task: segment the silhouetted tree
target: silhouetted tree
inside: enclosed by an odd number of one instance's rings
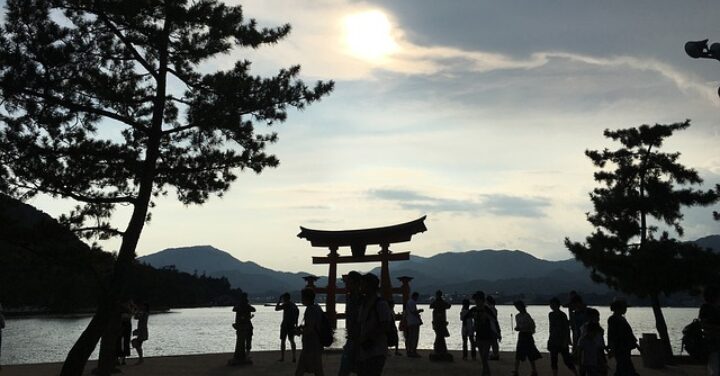
[[[75,200],[79,205],[61,220],[82,236],[122,236],[111,281],[94,317],[69,353],[61,375],[79,375],[101,336],[100,372],[107,375],[114,360],[114,338],[117,332],[118,301],[122,298],[139,239],[156,197],[166,195],[171,188],[183,204],[202,204],[213,194],[222,195],[236,178],[237,170],[250,169],[258,173],[279,163],[275,157],[264,152],[267,144],[277,141],[276,133],[256,134],[256,123],[272,124],[286,120],[288,108],[301,109],[332,91],[333,82],[317,82],[311,89],[298,79],[299,65],[284,69],[271,78],[251,76],[249,61],[237,61],[230,70],[207,73],[220,57],[240,47],[254,48],[278,42],[290,32],[289,24],[274,28],[259,28],[254,20],[245,18],[240,6],[227,6],[215,0],[7,0],[5,19],[0,39],[0,189],[15,197],[26,198],[41,194]],[[125,229],[114,228],[109,219],[118,204],[131,207],[131,215]]]
[[[600,170],[593,177],[602,185],[589,193],[595,211],[588,214],[588,220],[596,229],[583,243],[573,242],[566,238],[565,245],[585,266],[591,268],[593,279],[623,292],[650,298],[658,332],[663,341],[668,355],[672,354],[666,325],[658,295],[691,289],[719,276],[720,256],[689,242],[681,242],[671,238],[668,231],[660,231],[659,226],[673,229],[678,235],[683,236],[681,208],[685,206],[710,205],[718,200],[718,194],[712,190],[705,191],[689,188],[703,182],[696,171],[685,167],[677,161],[681,153],[666,153],[660,151],[663,141],[677,131],[689,127],[690,121],[680,123],[639,127],[613,131],[605,130],[604,135],[614,141],[619,141],[623,147],[616,150],[588,151],[584,152]]]

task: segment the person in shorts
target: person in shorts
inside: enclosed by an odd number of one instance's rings
[[[275,311],[283,311],[283,318],[280,326],[281,354],[279,361],[284,361],[286,345],[286,339],[290,342],[293,363],[296,362],[296,349],[295,336],[299,314],[299,310],[294,302],[292,302],[290,294],[286,292],[280,296],[280,299],[275,308]]]

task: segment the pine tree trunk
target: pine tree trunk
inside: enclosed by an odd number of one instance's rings
[[[104,331],[107,325],[108,312],[105,311],[101,305],[91,320],[88,326],[83,332],[71,349],[66,358],[61,371],[60,376],[78,376],[82,375],[88,359],[94,350]]]
[[[666,322],[660,305],[659,299],[657,294],[651,295],[651,301],[653,312],[655,318],[656,324],[656,328],[658,332],[661,341],[662,341],[665,354],[665,359],[667,363],[671,363],[673,355]]]
[[[123,239],[118,253],[109,287],[96,315],[104,319],[98,320],[97,325],[87,337],[78,339],[73,349],[83,340],[79,350],[74,355],[72,349],[66,361],[72,363],[67,367],[73,372],[64,373],[60,376],[81,376],[88,359],[97,344],[98,338],[103,337],[98,365],[98,376],[110,376],[116,361],[116,344],[120,329],[120,321],[115,319],[116,313],[119,318],[119,305],[123,299],[135,257],[135,251],[147,218],[156,174],[161,138],[167,87],[166,79],[168,62],[168,45],[171,26],[166,14],[159,59],[159,66],[156,90],[154,101],[152,123],[147,142],[147,150],[140,176],[138,187],[138,193],[130,220],[122,237]],[[84,333],[89,331],[90,325]],[[87,351],[90,346],[92,341],[92,347]]]

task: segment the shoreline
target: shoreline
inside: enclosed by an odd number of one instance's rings
[[[119,367],[124,375],[173,375],[184,376],[213,375],[217,376],[234,375],[240,372],[248,376],[294,374],[296,364],[290,362],[291,354],[288,349],[285,362],[278,362],[280,351],[260,351],[251,353],[252,365],[240,366],[228,366],[227,361],[232,357],[232,353],[222,353],[152,357],[147,357],[142,365],[135,365],[136,358],[128,358],[128,365]],[[413,359],[402,356],[388,355],[384,374],[404,376],[428,376],[452,372],[460,374],[478,374],[483,370],[479,361],[461,360],[462,351],[449,351],[455,358],[455,362],[431,362],[428,358],[431,350],[418,350],[423,358]],[[704,364],[679,364],[659,369],[651,369],[642,367],[642,358],[633,355],[632,359],[639,373],[645,376],[703,376],[706,371]],[[57,374],[62,367],[62,363],[39,363],[37,364],[4,365],[1,372],[3,376],[27,375],[34,376]],[[501,352],[499,361],[490,361],[491,372],[497,375],[511,374],[514,363],[514,352]],[[337,374],[342,350],[326,350],[323,354],[323,367],[326,374]],[[551,375],[548,353],[542,353],[543,357],[536,362],[540,376]],[[89,361],[83,375],[90,375],[98,361]],[[520,368],[521,373],[529,373],[529,365],[525,361]],[[561,365],[559,375],[571,374]],[[609,360],[610,372],[614,371],[615,361]]]

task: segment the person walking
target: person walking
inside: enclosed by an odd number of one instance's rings
[[[553,376],[557,376],[558,372],[558,355],[561,355],[564,363],[573,374],[577,376],[577,371],[574,363],[569,351],[569,347],[571,340],[570,326],[568,317],[560,308],[561,305],[559,299],[555,297],[550,300],[550,304],[551,311],[548,315],[549,329],[549,338],[547,344],[547,348],[550,354],[551,362],[551,368]]]
[[[356,371],[356,356],[358,343],[357,342],[360,330],[360,322],[358,318],[362,301],[360,288],[362,281],[362,275],[355,271],[350,271],[344,279],[346,286],[346,303],[345,312],[346,342],[343,348],[338,375],[341,376],[347,376]]]
[[[321,325],[324,313],[319,305],[315,303],[315,293],[311,288],[306,288],[301,291],[301,302],[306,307],[303,318],[303,324],[298,329],[302,337],[302,347],[297,364],[295,375],[301,376],[305,373],[312,373],[316,376],[323,376],[322,353],[323,347],[320,339]]]
[[[136,336],[130,341],[132,346],[136,351],[138,355],[138,359],[137,364],[142,364],[144,361],[142,344],[149,339],[148,326],[149,311],[150,309],[148,303],[142,304],[140,309],[136,311],[134,317],[138,322],[136,328],[132,333]]]
[[[413,292],[410,298],[406,304],[405,314],[406,318],[406,352],[408,357],[413,358],[417,358],[421,357],[417,352],[417,348],[419,340],[419,331],[420,327],[423,323],[420,314],[425,310],[417,308],[417,301],[420,295],[416,292]]]
[[[486,303],[486,297],[483,291],[476,291],[472,297],[475,305],[471,310],[475,327],[475,341],[482,364],[482,376],[490,376],[489,357],[489,352],[493,338],[495,338],[495,334],[492,328],[494,318],[492,312]]]
[[[279,300],[275,307],[275,311],[283,311],[283,318],[280,326],[281,354],[279,361],[284,361],[286,346],[286,341],[287,339],[290,343],[292,354],[292,363],[296,362],[296,349],[295,336],[299,315],[299,310],[296,304],[292,302],[290,294],[287,292],[281,295]]]
[[[639,346],[631,327],[624,316],[627,311],[627,302],[623,299],[616,299],[611,303],[610,308],[613,313],[608,319],[608,348],[612,353],[616,361],[616,367],[615,376],[639,376],[634,367],[631,356],[631,351]]]
[[[357,353],[357,376],[381,376],[388,352],[388,333],[393,330],[394,320],[388,301],[378,296],[379,286],[379,279],[374,274],[368,273],[363,275],[361,288],[362,296],[362,302],[359,314],[360,330],[358,338],[359,347]]]
[[[708,376],[720,376],[720,288],[717,286],[708,286],[703,290],[704,304],[700,307],[699,318],[708,352],[707,372]]]
[[[471,349],[470,351],[472,360],[476,360],[476,348],[474,330],[475,332],[475,326],[472,314],[470,310],[470,302],[467,298],[462,301],[462,307],[460,312],[462,344],[463,352],[462,360],[467,360],[468,356],[468,341]]]
[[[605,345],[603,336],[604,332],[600,325],[594,321],[590,321],[585,324],[583,333],[578,340],[577,349],[580,360],[580,376],[603,376],[607,375],[607,362],[604,351]]]
[[[515,366],[513,375],[518,376],[519,366],[521,361],[528,360],[531,366],[532,371],[531,376],[537,376],[537,371],[535,361],[542,358],[534,342],[533,335],[536,329],[534,321],[527,311],[525,303],[522,300],[514,301],[514,305],[518,312],[515,318],[516,324],[515,329],[518,333],[518,338],[516,348],[516,353]]]
[[[486,295],[486,303],[492,314],[494,319],[493,322],[493,331],[495,335],[491,343],[491,347],[492,353],[489,358],[491,360],[499,360],[499,343],[502,339],[501,330],[498,319],[498,313],[495,300],[491,295]]]

